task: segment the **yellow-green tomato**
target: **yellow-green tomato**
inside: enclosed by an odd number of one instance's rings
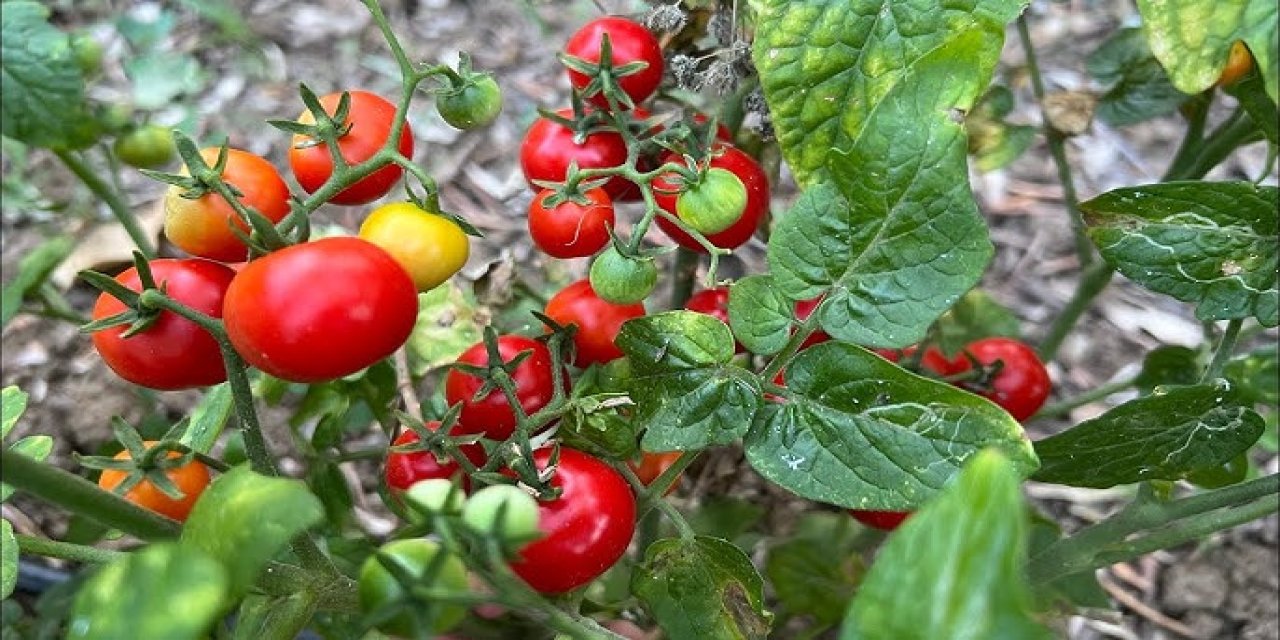
[[[691,227],[704,235],[719,233],[731,227],[741,219],[747,204],[747,193],[743,182],[732,172],[726,169],[716,167],[708,170],[698,182],[688,184],[677,197],[676,206],[678,217]]]
[[[386,250],[408,273],[419,291],[427,291],[436,287],[458,272],[465,264],[469,255],[469,241],[467,235],[457,223],[447,217],[427,211],[410,202],[399,202],[384,205],[374,210],[361,225],[358,236]]]
[[[410,504],[427,513],[456,513],[463,507],[464,495],[462,488],[449,479],[441,478],[435,478],[418,481],[406,491],[405,498]]]
[[[384,633],[413,638],[422,622],[430,617],[432,634],[442,633],[457,625],[466,616],[466,608],[462,605],[437,601],[426,602],[415,598],[403,587],[394,574],[384,566],[382,562],[393,562],[406,574],[412,576],[418,584],[434,590],[447,592],[466,593],[468,589],[465,566],[459,558],[442,549],[437,542],[419,538],[394,540],[382,546],[377,554],[371,556],[363,563],[359,577],[358,594],[362,611],[369,614],[399,602],[404,610],[377,626]],[[448,555],[441,561],[436,558],[442,553]],[[427,576],[428,569],[434,570]],[[416,617],[411,611],[419,612]]]

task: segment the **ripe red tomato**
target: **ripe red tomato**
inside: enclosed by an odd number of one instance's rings
[[[644,452],[639,463],[628,462],[628,466],[633,470],[644,485],[649,486],[679,459],[682,454],[678,451],[671,452]],[[671,494],[679,485],[682,480],[682,474],[677,476],[675,480],[664,493],[664,497]]]
[[[184,522],[200,496],[211,480],[207,465],[193,459],[186,464],[163,471],[165,475],[184,495],[180,498],[171,498],[149,480],[142,480],[123,495],[125,499],[134,504],[180,522]],[[103,490],[112,491],[129,477],[125,470],[104,469],[99,477],[98,484]],[[115,460],[124,460],[131,459],[131,454],[127,449],[114,455]],[[149,449],[155,445],[157,441],[144,441],[145,446]],[[168,458],[181,457],[178,452],[172,451],[167,454]]]
[[[821,295],[808,300],[797,301],[794,307],[796,318],[802,322],[806,321],[823,299],[825,297]],[[808,336],[798,349],[802,350],[810,346],[830,340],[831,338],[828,334],[821,330],[816,330]]]
[[[849,512],[855,520],[869,527],[886,531],[892,531],[902,524],[913,512],[864,510],[850,509]]]
[[[232,231],[232,224],[246,235],[250,229],[223,197],[215,193],[208,193],[196,199],[182,198],[183,188],[170,185],[164,197],[165,220],[164,231],[167,238],[180,249],[195,256],[226,262],[244,261],[248,255],[248,248]],[[243,194],[239,199],[245,206],[255,209],[272,222],[278,222],[289,213],[289,189],[272,164],[261,157],[239,149],[229,149],[221,178]],[[219,148],[207,148],[200,151],[201,158],[212,167],[220,152]],[[188,173],[184,166],[182,174]]]
[[[721,122],[717,121],[716,134],[716,139],[726,143],[733,143],[733,138],[732,132]],[[694,124],[702,124],[708,121],[709,117],[702,113],[695,113],[692,117]]]
[[[744,212],[737,222],[723,231],[706,236],[712,245],[722,248],[732,249],[744,244],[751,238],[769,207],[770,189],[767,177],[756,161],[744,152],[731,145],[720,143],[713,148],[713,153],[719,153],[710,162],[711,167],[725,169],[735,174],[746,188],[747,200]],[[651,183],[656,190],[662,190],[668,193],[654,193],[658,206],[673,215],[677,215],[678,182],[669,176],[660,176]],[[657,226],[680,245],[694,251],[705,252],[696,240],[662,217],[657,217]],[[661,163],[671,162],[684,163],[682,157],[671,152],[662,157]]]
[[[562,447],[559,451],[559,462],[550,484],[563,490],[557,499],[539,502],[539,528],[545,535],[519,550],[520,559],[512,562],[511,569],[532,587],[542,593],[563,593],[583,586],[602,574],[622,556],[629,544],[635,529],[636,507],[635,498],[628,483],[609,465],[585,453]],[[534,463],[539,470],[545,469],[551,453],[549,449],[534,451]]]
[[[374,156],[389,140],[396,109],[395,105],[378,95],[364,91],[350,91],[350,108],[345,123],[351,126],[337,141],[340,153],[349,165],[356,165]],[[328,147],[306,136],[294,135],[289,152],[289,163],[300,185],[310,194],[320,189],[333,173],[333,165]],[[369,203],[387,194],[404,172],[400,165],[388,164],[336,194],[328,202],[344,205],[359,205]],[[398,149],[401,155],[412,159],[414,147],[412,132],[407,121],[402,126]],[[342,93],[335,93],[321,97],[320,102],[326,113],[332,115],[336,112]],[[307,109],[297,119],[302,124],[314,124],[315,118]]]
[[[122,378],[139,385],[160,390],[172,390],[213,385],[227,380],[220,348],[215,339],[198,325],[169,311],[162,311],[151,327],[128,338],[122,337],[129,325],[122,325],[95,332],[92,337],[93,344],[108,366]],[[229,268],[212,261],[200,259],[157,259],[149,263],[155,282],[173,299],[209,316],[221,317],[224,299],[236,273]],[[98,298],[92,312],[94,321],[126,311],[125,304],[104,292]],[[135,268],[130,268],[116,277],[116,281],[134,291],[141,291],[142,286]]]
[[[569,128],[546,118],[538,118],[526,133],[521,145],[520,156],[522,170],[531,187],[536,190],[542,190],[533,181],[564,182],[569,164],[575,161],[580,169],[615,167],[626,163],[627,151],[624,140],[618,133],[611,131],[590,132],[580,144],[574,141],[574,132]],[[613,177],[602,187],[615,201],[639,190],[635,184],[621,177]],[[571,109],[561,109],[556,113],[570,119],[573,115]]]
[[[729,321],[728,309],[729,287],[717,287],[700,291],[692,295],[686,302],[684,309],[709,315],[728,325]],[[735,353],[741,353],[745,351],[745,347],[735,340]]]
[[[614,343],[623,323],[646,314],[642,303],[621,305],[610,303],[598,297],[586,278],[567,286],[550,299],[543,313],[561,325],[578,325],[573,340],[577,351],[575,365],[584,368],[594,363],[603,364],[623,356],[622,352]]]
[[[630,97],[634,104],[639,104],[654,94],[662,79],[664,68],[664,59],[660,45],[654,34],[642,25],[622,17],[610,16],[594,20],[586,24],[571,36],[565,46],[565,53],[591,63],[600,63],[602,35],[608,34],[611,47],[611,61],[614,68],[634,62],[643,62],[648,65],[635,73],[617,78],[618,87]],[[572,86],[580,91],[586,88],[593,78],[570,69],[568,73]],[[609,108],[608,102],[602,92],[588,97],[589,102],[603,108]]]
[[[1003,363],[1000,369],[982,390],[970,383],[962,383],[964,387],[970,388],[998,404],[1020,422],[1035,414],[1045,402],[1051,390],[1051,382],[1048,372],[1034,350],[1026,344],[1014,339],[1001,337],[991,337],[978,340],[967,345],[964,349],[982,365],[989,366],[999,361]],[[973,364],[962,353],[953,363],[953,373],[962,373],[971,369]]]
[[[233,346],[250,364],[275,377],[294,382],[315,382],[329,380],[355,373],[394,353],[407,339],[415,323],[418,307],[417,293],[409,274],[384,250],[358,237],[331,237],[285,248],[248,263],[233,280],[222,309],[227,331]]]
[[[962,355],[957,359],[947,359],[937,347],[930,346],[926,351],[919,363],[920,368],[931,372],[941,377],[950,376],[963,370],[957,370],[960,361],[964,359]],[[917,346],[912,346],[904,349],[874,349],[876,354],[891,362],[897,363],[916,352]]]
[[[504,440],[511,435],[518,421],[502,390],[495,387],[481,399],[475,401],[474,396],[485,383],[482,379],[455,369],[448,372],[445,381],[445,397],[448,405],[461,404],[461,411],[455,433],[482,433],[490,439]],[[519,335],[505,335],[498,338],[498,349],[504,363],[508,363],[525,350],[531,352],[515,369],[512,375],[520,405],[528,415],[546,406],[553,396],[554,365],[550,351],[541,342]],[[489,366],[490,362],[485,344],[481,342],[474,345],[458,357],[457,362],[484,367]]]
[[[424,450],[412,452],[389,452],[385,465],[385,477],[387,484],[392,490],[406,491],[414,484],[422,480],[433,479],[450,479],[460,472],[461,466],[451,458],[438,459],[432,452]],[[483,465],[486,456],[483,447],[477,444],[459,446],[462,453],[474,464],[478,466]],[[393,442],[393,446],[405,445],[419,442],[420,438],[415,431],[406,429]],[[430,431],[438,430],[441,423],[437,420],[425,424]],[[469,479],[464,474],[462,484],[464,490],[469,489]],[[452,433],[459,433],[456,428]]]
[[[528,227],[533,241],[542,251],[555,258],[565,259],[591,256],[605,247],[610,241],[609,230],[616,222],[614,207],[608,194],[601,187],[587,191],[582,194],[587,202],[583,204],[570,200],[566,200],[549,209],[544,202],[545,198],[553,194],[553,190],[545,189],[538,193],[530,203],[528,214]]]

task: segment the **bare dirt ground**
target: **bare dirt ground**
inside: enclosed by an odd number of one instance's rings
[[[600,12],[590,1],[551,3],[408,0],[383,4],[413,59],[453,62],[459,50],[471,51],[477,67],[493,71],[505,91],[504,113],[492,127],[462,134],[441,122],[427,99],[416,102],[410,119],[418,141],[417,159],[441,183],[444,205],[485,231],[464,274],[474,279],[499,262],[536,274],[548,266],[531,249],[522,216],[529,197],[516,159],[520,136],[538,107],[558,107],[567,100],[568,84],[553,52],[573,28]],[[200,134],[206,142],[228,134],[232,145],[260,153],[283,165],[285,137],[262,122],[266,118],[293,118],[302,108],[295,86],[303,80],[318,93],[358,87],[391,95],[399,87],[394,67],[362,6],[348,0],[300,3],[281,0],[233,1],[257,36],[258,54],[216,40],[208,23],[181,11],[172,46],[196,54],[209,78],[208,88],[192,97],[203,117]],[[1277,638],[1277,524],[1274,516],[1189,548],[1158,554],[1102,572],[1119,612],[1072,618],[1062,632],[1072,638]],[[66,324],[24,314],[3,333],[2,383],[29,391],[32,403],[16,434],[45,433],[56,437],[54,460],[71,468],[71,452],[88,452],[111,437],[108,417],[117,415],[134,422],[154,412],[176,421],[198,395],[194,393],[145,394],[111,374],[93,352],[88,339]],[[998,249],[983,286],[1022,318],[1027,339],[1037,340],[1071,295],[1077,271],[1059,185],[1047,150],[1041,141],[1008,170],[974,176],[974,188]],[[1124,374],[1123,368],[1160,343],[1194,345],[1202,339],[1202,329],[1185,305],[1148,293],[1117,276],[1065,344],[1051,370],[1057,398],[1069,397]],[[6,210],[0,247],[6,281],[24,253],[55,232],[69,233],[83,239],[79,267],[127,260],[122,239],[87,235],[108,222],[54,158],[35,154],[27,174],[49,200],[67,204],[68,211],[50,216]],[[1170,117],[1120,131],[1095,122],[1088,132],[1069,141],[1069,152],[1081,199],[1115,187],[1156,181],[1180,138],[1182,122]],[[1134,12],[1127,1],[1033,3],[1033,35],[1050,89],[1090,89],[1081,60]],[[738,451],[727,449],[706,457],[693,470],[683,495],[729,494],[767,504],[769,527],[782,532],[797,512],[815,508],[747,472]],[[1119,502],[1117,492],[1061,491],[1033,485],[1028,490],[1040,507],[1077,527],[1101,518]],[[1011,29],[998,79],[1014,88],[1019,103],[1011,121],[1038,125],[1040,115],[1031,97],[1016,32]],[[60,3],[64,25],[91,26],[123,11],[144,16],[160,7],[150,3]],[[63,516],[24,500],[4,507],[19,530],[59,533]],[[1266,151],[1255,146],[1229,160],[1213,174],[1220,178],[1252,178],[1262,171]],[[108,99],[124,84],[119,37],[104,28],[109,53],[100,96]],[[161,186],[135,175],[125,176],[132,202],[153,221]],[[322,209],[320,219],[355,228],[363,210]],[[762,264],[763,244],[756,241],[728,269],[751,269]],[[73,305],[87,311],[95,294],[78,284],[68,287]],[[784,179],[775,192],[775,211],[785,207],[795,191]],[[1092,417],[1107,407],[1100,403],[1076,410],[1073,420]],[[1030,427],[1032,438],[1042,437],[1065,423]],[[637,10],[637,5],[605,1],[611,11]],[[1275,471],[1275,458],[1257,461],[1264,471]]]

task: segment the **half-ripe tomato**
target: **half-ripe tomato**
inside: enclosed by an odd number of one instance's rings
[[[616,167],[625,163],[627,158],[627,149],[623,138],[615,131],[599,131],[590,133],[579,143],[575,141],[573,130],[547,118],[538,118],[527,131],[521,145],[520,156],[521,167],[531,187],[536,190],[542,190],[533,181],[564,182],[570,162],[576,162],[579,169]],[[609,179],[603,188],[615,200],[639,189],[633,183],[618,176]],[[572,110],[562,109],[556,113],[566,118],[572,118]]]
[[[248,363],[277,378],[294,382],[319,382],[353,374],[392,354],[406,341],[414,325],[418,308],[417,292],[407,272],[384,250],[362,239],[351,237],[330,237],[282,249],[247,264],[235,278],[228,291],[222,313],[231,342]]]
[[[169,311],[161,311],[152,325],[145,330],[126,338],[121,336],[130,326],[122,325],[95,332],[92,337],[94,346],[108,366],[125,380],[153,389],[172,390],[213,385],[227,380],[219,344],[209,333],[195,323]],[[203,259],[157,259],[148,263],[155,281],[172,299],[214,318],[222,316],[224,299],[236,273],[224,265]],[[95,321],[126,311],[125,304],[104,292],[98,298],[91,314]],[[134,291],[141,291],[142,286],[135,267],[116,276],[116,281]]]
[[[184,495],[180,498],[173,498],[167,495],[150,481],[145,479],[135,485],[123,495],[125,499],[136,505],[180,522],[184,522],[201,494],[210,482],[210,475],[206,465],[196,460],[192,460],[186,464],[165,470],[165,475]],[[112,491],[129,477],[125,470],[104,469],[99,477],[98,484],[103,490]],[[124,460],[131,459],[131,454],[127,449],[114,455],[115,460]],[[176,458],[182,455],[175,451],[169,451],[167,458]],[[149,449],[155,445],[157,441],[145,441],[145,445]]]
[[[396,110],[395,105],[378,95],[365,91],[350,91],[350,107],[345,124],[350,127],[337,141],[340,154],[349,165],[356,165],[369,159],[385,146],[390,136]],[[300,185],[309,193],[313,193],[322,187],[333,173],[333,165],[328,146],[306,136],[294,135],[289,152],[289,163]],[[387,194],[403,173],[403,169],[397,164],[388,164],[336,194],[328,202],[343,205],[357,205],[369,203]],[[407,121],[402,125],[398,148],[399,153],[412,160],[414,148],[412,132]],[[319,99],[326,113],[332,115],[336,112],[342,93],[333,93]],[[307,109],[297,118],[300,123],[310,125],[315,123],[314,115]]]
[[[850,509],[849,512],[855,520],[869,527],[886,531],[892,531],[902,524],[913,512],[864,510]]]
[[[643,304],[616,305],[601,299],[591,287],[589,280],[583,279],[567,286],[549,300],[544,311],[546,315],[560,325],[576,325],[577,329],[573,337],[576,348],[576,366],[584,368],[594,363],[606,363],[624,355],[614,342],[623,324],[628,320],[646,315]]]
[[[394,491],[405,491],[418,481],[430,479],[450,479],[460,473],[461,466],[451,458],[439,458],[430,451],[424,450],[409,452],[389,451],[385,465],[385,478],[388,486]],[[474,464],[478,466],[483,465],[486,457],[482,446],[478,444],[460,445],[459,450]],[[406,445],[419,442],[420,438],[414,430],[406,429],[393,442],[393,446]],[[438,430],[441,423],[437,420],[425,424],[430,431]],[[464,490],[469,486],[469,478],[463,476],[462,481]]]
[[[647,66],[634,73],[616,78],[617,86],[629,96],[634,104],[639,104],[654,94],[662,79],[664,68],[664,59],[660,45],[654,34],[642,25],[621,17],[609,16],[590,21],[571,36],[565,46],[564,53],[591,63],[600,63],[602,38],[607,33],[610,41],[612,67],[617,67],[635,62],[644,62]],[[570,69],[568,73],[572,86],[581,91],[587,86],[593,78]],[[603,93],[596,93],[587,98],[590,102],[602,108],[609,108],[608,102]],[[620,104],[620,108],[626,108],[626,104]]]
[[[686,302],[684,309],[709,315],[728,325],[729,321],[728,309],[729,287],[715,287],[717,288],[706,289],[693,294]],[[740,353],[745,352],[745,347],[735,340],[735,352]]]
[[[445,398],[448,405],[461,404],[461,411],[455,433],[482,433],[490,439],[504,440],[511,435],[517,423],[516,416],[503,391],[495,387],[479,400],[474,399],[476,394],[484,384],[484,380],[452,368],[445,378]],[[550,401],[554,393],[554,363],[550,352],[543,343],[523,336],[505,335],[498,338],[497,345],[503,363],[509,363],[524,351],[531,352],[516,367],[511,375],[520,405],[527,415],[537,412]],[[457,362],[483,367],[491,365],[485,343],[479,342],[458,356]]]
[[[723,231],[706,236],[712,245],[722,248],[732,249],[746,243],[753,235],[769,207],[770,199],[770,188],[766,174],[751,156],[731,145],[720,143],[713,147],[714,156],[710,162],[710,167],[725,169],[736,175],[746,189],[747,199],[743,213],[736,223]],[[657,177],[652,184],[655,190],[655,198],[659,207],[673,215],[677,215],[676,203],[680,186],[679,181],[671,175]],[[705,252],[693,237],[659,215],[657,219],[657,226],[680,245],[694,251]],[[661,163],[672,162],[685,164],[681,156],[669,152],[661,158]]]
[[[965,350],[985,368],[1000,362],[1000,367],[988,381],[979,388],[980,383],[966,382],[960,385],[971,389],[998,404],[1020,422],[1035,414],[1045,402],[1051,390],[1051,380],[1045,367],[1034,350],[1019,340],[1002,337],[990,337],[975,341],[966,346]],[[962,373],[971,369],[973,364],[962,353],[953,363],[953,373]]]
[[[549,208],[545,202],[546,198],[554,194],[554,190],[545,189],[535,195],[530,204],[528,214],[528,228],[533,241],[542,251],[555,258],[566,259],[591,256],[605,247],[610,241],[609,230],[616,222],[615,210],[610,197],[603,188],[595,188],[582,193],[580,202],[573,199],[565,200]]]
[[[613,565],[627,549],[635,529],[636,503],[631,488],[623,477],[606,463],[583,452],[561,447],[559,451],[559,461],[550,484],[562,490],[557,499],[539,502],[539,528],[544,536],[519,550],[519,559],[511,563],[512,570],[538,592],[551,594],[567,592],[589,583]],[[548,448],[533,452],[536,469],[545,470],[552,452]]]
[[[628,466],[634,471],[642,483],[646,486],[650,485],[678,460],[682,454],[678,451],[670,452],[644,452],[639,462],[628,462]],[[669,495],[678,487],[682,479],[681,473],[664,493],[664,496]]]
[[[360,227],[359,236],[387,251],[410,275],[419,291],[429,291],[450,278],[464,266],[469,256],[469,238],[456,222],[442,215],[427,211],[410,202],[397,202],[380,206],[367,217]]]
[[[164,197],[165,218],[164,233],[172,243],[189,254],[226,262],[244,261],[248,255],[248,247],[232,232],[232,225],[247,234],[250,228],[220,194],[207,193],[196,199],[182,198],[183,188],[170,185]],[[251,207],[273,222],[282,220],[290,211],[288,187],[274,167],[262,157],[237,149],[229,149],[222,175],[223,180],[243,194],[239,199],[246,207]],[[220,149],[207,147],[200,152],[201,158],[212,167],[216,162]]]

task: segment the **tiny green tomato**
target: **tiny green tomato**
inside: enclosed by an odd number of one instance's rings
[[[538,508],[537,501],[527,493],[514,485],[492,485],[478,491],[465,502],[462,509],[462,521],[476,531],[489,532],[513,547],[526,543],[540,536]]]
[[[405,499],[414,507],[426,513],[456,513],[463,507],[464,495],[462,489],[451,480],[442,478],[435,478],[420,481],[413,484],[406,492]],[[411,515],[418,515],[415,511]]]
[[[438,600],[427,601],[415,598],[396,576],[399,572],[413,579],[414,584],[438,592],[467,593],[468,587],[465,566],[458,557],[446,551],[435,541],[418,538],[389,541],[363,563],[359,576],[358,595],[362,611],[371,614],[399,604],[402,608],[398,614],[377,625],[380,631],[399,636],[414,637],[421,622],[431,619],[431,632],[439,634],[455,626],[466,616],[467,609],[460,604],[443,603]],[[401,570],[394,573],[385,566],[384,562],[392,563]]]
[[[644,300],[653,290],[657,281],[657,269],[652,258],[635,258],[622,255],[615,247],[611,246],[603,251],[593,262],[590,269],[590,284],[599,298],[615,304],[633,304]]]
[[[492,76],[485,74],[475,74],[466,80],[463,86],[445,91],[438,96],[436,103],[437,111],[447,123],[456,128],[466,130],[490,124],[500,114],[502,107],[502,97],[500,88]]]

